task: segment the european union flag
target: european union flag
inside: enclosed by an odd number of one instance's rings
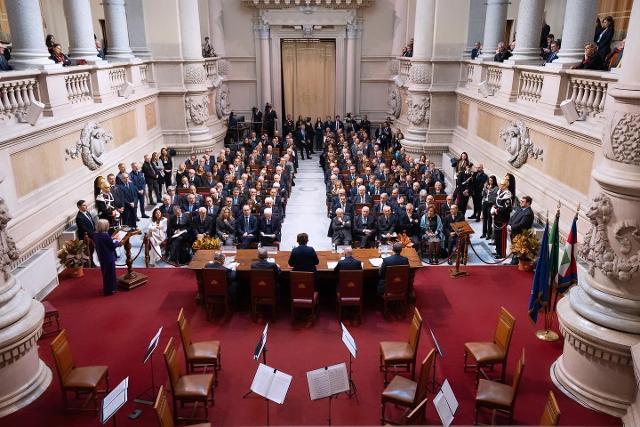
[[[540,248],[541,248],[538,262],[536,266],[530,299],[528,309],[529,316],[534,323],[537,322],[538,312],[544,308],[546,308],[549,301],[550,286],[549,285],[549,249],[548,245],[549,235],[549,225],[547,220],[542,241]]]

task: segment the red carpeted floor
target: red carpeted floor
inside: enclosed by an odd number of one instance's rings
[[[48,297],[59,309],[63,325],[67,330],[77,365],[104,364],[109,366],[111,382],[115,386],[125,375],[130,377],[130,399],[150,385],[149,366],[142,366],[141,359],[150,338],[161,324],[164,328],[154,363],[157,381],[164,384],[167,379],[162,352],[170,336],[178,337],[175,322],[180,306],[185,308],[196,339],[218,339],[222,341],[223,364],[215,404],[209,411],[212,425],[262,425],[266,423],[266,404],[258,397],[241,398],[250,385],[257,365],[251,357],[258,336],[264,325],[252,323],[248,311],[239,311],[228,321],[207,322],[202,308],[195,303],[195,280],[192,272],[185,269],[154,269],[144,271],[151,277],[147,285],[129,292],[120,292],[111,297],[102,297],[99,271],[88,270],[84,278],[62,280],[60,286]],[[562,412],[560,425],[621,425],[620,420],[587,409],[567,398],[552,385],[549,374],[550,364],[561,354],[562,342],[547,343],[537,340],[534,335],[536,328],[526,317],[532,274],[518,272],[514,267],[469,267],[470,277],[451,280],[445,267],[426,267],[417,273],[415,283],[418,305],[426,321],[417,358],[422,359],[433,345],[427,327],[428,322],[439,341],[445,357],[438,361],[438,380],[448,379],[461,405],[453,424],[472,424],[475,392],[474,373],[462,371],[464,341],[491,339],[498,309],[503,304],[517,319],[507,373],[510,382],[517,356],[525,346],[527,358],[515,416],[516,424],[533,425],[537,423],[549,389],[554,389]],[[271,425],[326,425],[329,408],[327,400],[310,402],[305,371],[348,360],[348,353],[341,341],[340,329],[333,307],[327,303],[321,308],[319,321],[308,327],[302,322],[292,325],[287,309],[280,309],[278,322],[270,324],[268,364],[291,374],[294,378],[284,405],[270,404]],[[370,303],[361,326],[347,324],[359,346],[358,358],[354,362],[354,377],[359,393],[359,403],[341,396],[332,404],[333,423],[339,425],[379,425],[380,394],[383,389],[383,376],[378,370],[378,341],[392,339],[403,340],[407,338],[410,316],[403,320],[384,320]],[[50,336],[40,340],[40,355],[54,372],[53,382],[43,396],[26,408],[0,420],[0,426],[99,426],[98,417],[91,413],[65,415],[62,410],[60,389],[49,348]],[[131,403],[122,408],[116,421],[119,426],[157,426],[153,408]],[[428,403],[428,424],[440,424],[433,405]],[[135,407],[143,408],[143,413],[135,422],[126,418]]]

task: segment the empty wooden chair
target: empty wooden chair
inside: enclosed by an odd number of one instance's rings
[[[427,403],[428,399],[424,398],[413,410],[406,412],[400,420],[398,424],[401,425],[426,425],[426,415]]]
[[[204,306],[207,313],[207,320],[213,315],[213,310],[216,305],[223,305],[225,308],[225,316],[229,313],[228,283],[226,270],[222,269],[206,268],[202,270]]]
[[[383,303],[383,315],[387,315],[390,303],[398,302],[405,311],[408,307],[410,269],[408,265],[406,266],[389,266],[385,268],[384,287],[384,291],[382,295]]]
[[[154,404],[154,408],[157,416],[160,427],[173,427],[175,426],[172,414],[167,402],[166,393],[164,390],[164,386],[160,386],[156,400]],[[209,427],[212,425],[208,422],[206,423],[190,424],[190,427]]]
[[[96,398],[98,393],[109,393],[109,387],[108,366],[94,366],[76,367],[69,343],[67,339],[66,331],[64,328],[50,344],[54,359],[59,380],[61,385],[64,407],[65,411],[72,410],[91,410],[98,411],[98,403]],[[70,407],[67,392],[72,392],[76,394],[76,398],[86,394],[88,395],[81,407]],[[104,389],[97,388],[104,382],[106,384]],[[93,408],[86,407],[89,402],[93,402]]]
[[[502,306],[499,313],[497,325],[494,334],[493,342],[469,342],[465,343],[464,356],[464,370],[470,367],[476,368],[476,385],[478,381],[481,373],[486,379],[490,379],[483,369],[498,364],[502,364],[501,374],[498,380],[505,381],[506,366],[510,344],[515,324],[515,318]],[[467,360],[469,354],[476,360],[476,364],[468,364]]]
[[[171,337],[168,342],[163,354],[165,361],[172,393],[174,421],[182,420],[208,422],[208,410],[209,402],[213,403],[213,391],[214,379],[213,374],[188,374],[184,375],[180,370],[177,352],[173,337]],[[182,407],[186,403],[203,403],[204,409],[204,418],[190,418],[178,417],[177,410],[177,402],[180,402]]]
[[[275,321],[276,317],[277,304],[276,283],[276,275],[273,270],[259,269],[251,269],[250,274],[251,302],[252,316],[254,321],[257,321],[257,310],[259,306],[271,306],[272,320]]]
[[[413,381],[402,376],[396,375],[381,394],[381,422],[384,423],[388,421],[385,416],[385,408],[387,403],[391,403],[397,406],[401,406],[406,407],[410,411],[417,407],[427,396],[429,378],[436,350],[432,349],[422,362],[419,377],[417,382]]]
[[[525,363],[525,350],[523,349],[520,359],[518,360],[512,384],[508,385],[503,383],[484,379],[480,379],[478,386],[476,397],[475,412],[475,424],[478,424],[478,414],[481,409],[487,409],[492,410],[492,419],[491,423],[495,425],[495,417],[497,412],[507,416],[509,425],[513,424],[513,418],[516,399]]]
[[[337,303],[339,320],[342,320],[342,307],[356,307],[359,322],[362,323],[362,299],[363,277],[363,270],[341,270],[339,273],[339,279],[337,293]]]
[[[48,301],[42,301],[45,311],[43,325],[43,332],[42,336],[58,333],[61,329],[60,326],[59,311],[53,304]],[[55,321],[55,327],[53,326]]]
[[[380,369],[384,371],[384,384],[388,385],[387,372],[389,367],[395,368],[404,366],[407,372],[411,372],[411,378],[415,380],[415,369],[417,350],[421,333],[421,328],[423,320],[417,308],[415,308],[409,331],[409,337],[407,341],[384,341],[380,342]]]
[[[218,372],[221,368],[221,346],[220,341],[216,340],[193,342],[189,325],[185,317],[183,308],[181,308],[177,319],[177,323],[180,334],[183,347],[187,373],[193,373],[196,368],[209,366],[213,368],[215,384],[218,384]]]
[[[558,425],[561,412],[560,412],[558,404],[553,391],[550,390],[548,393],[548,397],[540,420],[539,425],[542,426],[556,426]]]
[[[291,309],[292,321],[295,321],[295,310],[300,308],[305,309],[309,309],[312,322],[315,320],[318,300],[318,293],[315,289],[315,276],[313,272],[306,272],[292,271],[290,274],[290,289],[292,301],[291,304]]]

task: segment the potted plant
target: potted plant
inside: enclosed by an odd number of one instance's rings
[[[216,250],[220,249],[222,245],[220,240],[216,237],[205,236],[197,240],[192,244],[192,248],[194,252],[201,249],[204,250]]]
[[[58,258],[63,265],[70,270],[70,275],[73,277],[82,277],[84,274],[83,267],[85,263],[89,262],[90,258],[86,252],[86,246],[84,241],[74,239],[64,242],[63,248],[58,251]]]
[[[540,243],[533,229],[528,229],[514,237],[511,246],[511,252],[518,257],[519,261],[518,269],[521,271],[533,271],[533,260],[536,256],[540,247]]]

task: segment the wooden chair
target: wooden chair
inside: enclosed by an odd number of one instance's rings
[[[295,321],[295,310],[299,308],[310,309],[312,324],[316,317],[316,312],[318,300],[318,293],[315,289],[315,276],[313,272],[306,272],[292,271],[290,274],[290,288],[292,301],[291,308],[292,321]]]
[[[396,375],[382,393],[381,398],[381,422],[384,423],[388,421],[385,416],[385,408],[387,403],[391,403],[397,406],[401,406],[406,407],[410,411],[417,407],[422,401],[426,400],[428,389],[429,375],[431,371],[436,350],[432,349],[422,362],[418,381],[416,382],[402,376]]]
[[[425,398],[412,410],[404,414],[399,423],[399,425],[426,425],[426,415],[427,403],[428,399]]]
[[[385,317],[388,313],[390,303],[397,302],[403,307],[405,314],[408,307],[409,285],[410,267],[407,265],[402,265],[398,266],[389,266],[385,268],[384,287],[384,291],[382,295],[383,303],[383,314]]]
[[[183,375],[180,369],[177,352],[173,338],[171,336],[163,353],[167,369],[172,393],[174,421],[184,420],[187,421],[208,421],[208,406],[210,400],[213,404],[213,387],[214,381],[213,374],[189,374]],[[204,418],[188,418],[178,417],[177,412],[177,402],[179,401],[183,407],[185,403],[204,403]],[[194,412],[197,408],[198,407],[194,407]]]
[[[42,301],[45,311],[43,325],[43,332],[42,336],[59,333],[61,329],[60,327],[59,312],[57,308],[53,304],[48,301]],[[55,321],[55,327],[53,326]]]
[[[479,382],[476,396],[475,411],[475,419],[474,424],[478,424],[478,414],[481,409],[488,409],[492,410],[492,419],[491,423],[495,425],[495,417],[497,412],[508,416],[508,425],[513,424],[513,418],[516,399],[525,363],[525,351],[523,347],[521,356],[517,363],[515,374],[511,385],[504,384],[499,382],[482,379]]]
[[[221,368],[221,346],[220,341],[216,340],[193,342],[189,325],[184,314],[184,309],[181,308],[177,319],[177,323],[183,347],[187,373],[192,373],[199,367],[203,367],[212,366],[214,373],[214,379],[216,386],[218,382],[218,372]]]
[[[217,305],[223,305],[225,308],[225,315],[229,314],[229,306],[228,285],[226,269],[206,268],[202,270],[203,291],[204,297],[204,304],[208,320],[213,314],[213,308]]]
[[[164,386],[160,386],[154,405],[154,408],[158,419],[159,427],[173,427],[175,426],[172,414],[167,402],[166,393],[164,390]],[[209,423],[201,423],[197,424],[191,424],[190,427],[209,427],[212,425]]]
[[[64,328],[50,344],[54,359],[59,380],[61,385],[64,407],[65,411],[74,410],[91,410],[98,411],[98,403],[96,398],[98,393],[108,393],[110,389],[109,387],[108,366],[94,366],[76,367],[65,330]],[[73,407],[69,406],[68,392],[74,392],[77,400],[83,393],[88,395],[81,407]],[[98,389],[98,386],[104,381],[106,385],[104,389]],[[86,408],[87,404],[91,401],[93,402],[93,408]]]
[[[481,373],[485,379],[490,379],[482,368],[491,367],[496,364],[501,364],[502,368],[499,380],[504,382],[506,373],[506,366],[510,344],[515,324],[515,318],[502,306],[499,313],[497,325],[494,334],[493,342],[469,342],[465,343],[464,358],[464,370],[470,367],[476,367],[476,384],[477,384]],[[474,358],[477,364],[467,364],[467,358],[469,354]]]
[[[276,285],[276,276],[274,270],[260,269],[251,269],[250,274],[251,302],[252,316],[254,322],[257,321],[257,309],[259,305],[271,306],[272,316],[272,321],[275,321],[276,317],[277,304]]]
[[[550,390],[548,393],[548,397],[539,424],[541,426],[558,426],[559,420],[561,413],[556,399],[554,393]]]
[[[406,366],[406,372],[411,371],[411,378],[415,380],[415,366],[417,351],[421,333],[421,328],[423,320],[417,308],[415,308],[409,332],[409,337],[408,341],[384,341],[380,342],[380,369],[384,371],[384,384],[388,385],[387,372],[389,367]]]
[[[343,270],[339,272],[339,278],[337,296],[338,316],[340,321],[342,318],[342,306],[357,307],[358,311],[358,317],[359,323],[362,323],[362,299],[363,277],[363,270]]]

